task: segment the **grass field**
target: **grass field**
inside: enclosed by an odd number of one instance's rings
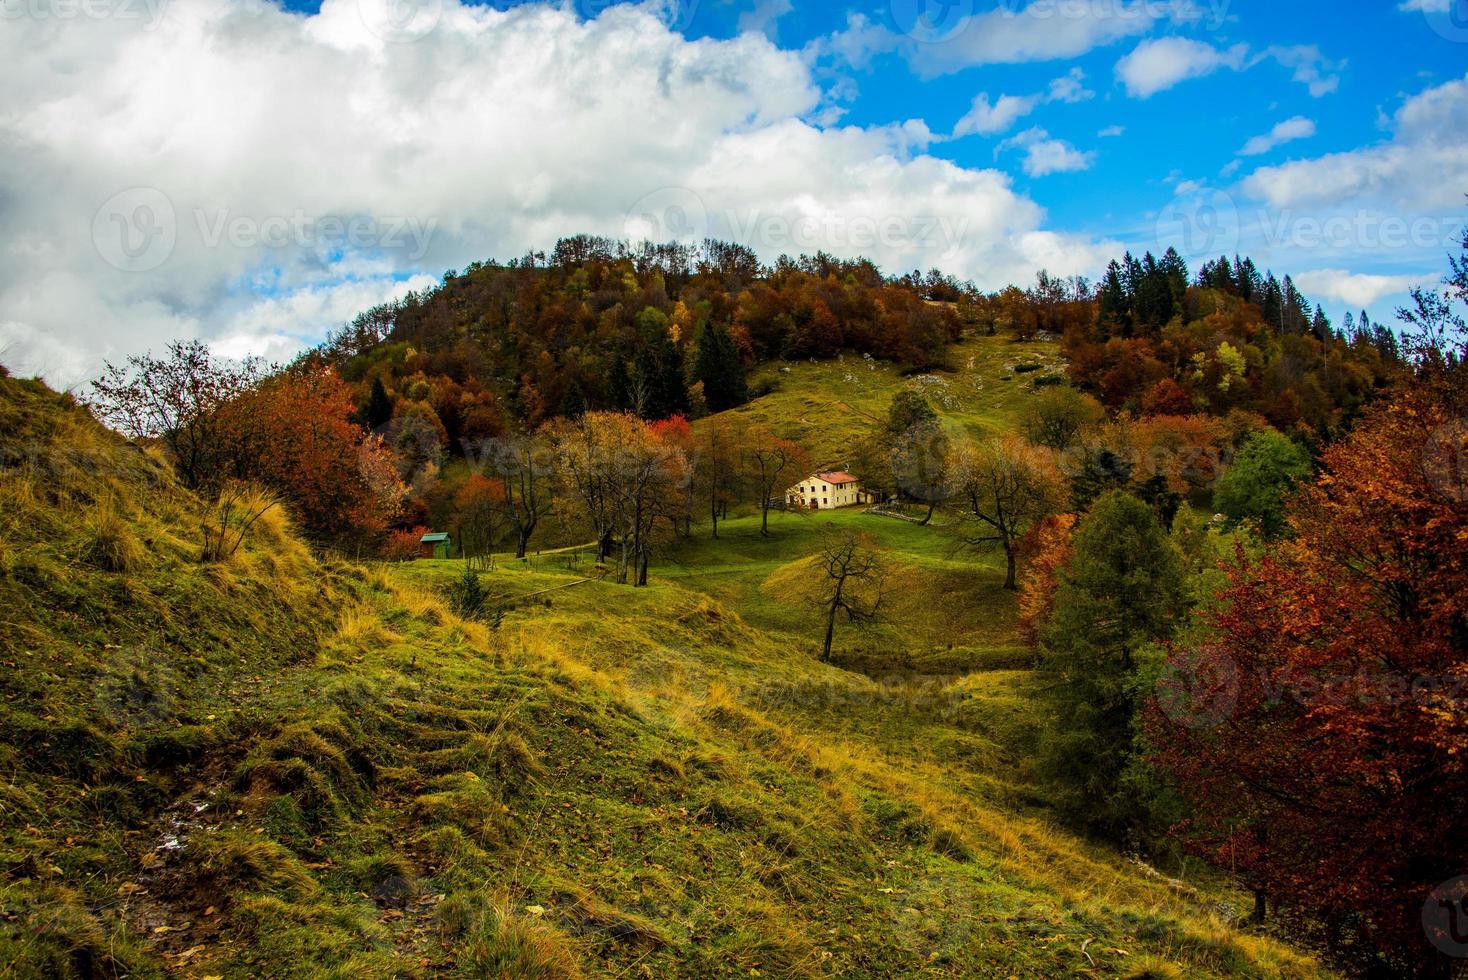
[[[773,386],[773,392],[729,413],[734,417],[763,425],[806,446],[820,467],[844,465],[854,444],[885,417],[893,395],[906,387],[923,393],[954,433],[963,433],[975,438],[1014,430],[1040,379],[1065,376],[1058,343],[1039,341],[1017,343],[1002,337],[973,337],[949,348],[948,370],[906,377],[890,364],[849,354],[835,361],[809,361],[765,366],[751,379],[754,387]]]
[[[749,516],[668,549],[645,590],[600,581],[568,553],[500,563],[484,580],[513,606],[498,630],[453,616],[442,592],[461,569],[454,561],[370,566],[314,558],[275,511],[228,562],[200,564],[196,540],[204,512],[153,457],[121,444],[40,386],[0,378],[0,976],[250,977],[894,976],[1307,977],[1326,975],[1311,959],[1234,923],[1242,898],[1216,882],[1175,883],[1054,828],[1029,783],[1027,761],[1042,715],[1030,673],[1014,660],[1012,608],[993,558],[956,553],[941,530],[854,512],[777,516],[768,540]],[[801,595],[806,563],[827,523],[868,533],[902,584],[882,625],[838,631],[836,664],[815,659],[814,611]]]

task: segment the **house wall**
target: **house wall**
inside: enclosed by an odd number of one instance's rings
[[[787,491],[787,504],[792,507],[810,507],[813,498],[816,503],[815,509],[825,510],[858,505],[866,502],[866,496],[859,483],[838,486],[815,479],[808,479]]]

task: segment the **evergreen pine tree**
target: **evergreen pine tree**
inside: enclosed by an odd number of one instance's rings
[[[584,390],[577,379],[573,378],[564,393],[560,405],[559,414],[563,417],[570,419],[580,419],[589,408]]]
[[[611,410],[624,412],[632,410],[634,406],[632,394],[633,390],[631,378],[626,358],[619,352],[613,360],[608,372],[606,382],[608,403]]]
[[[1124,843],[1151,804],[1136,798],[1136,715],[1139,701],[1138,676],[1151,646],[1172,638],[1186,610],[1183,565],[1179,552],[1147,505],[1127,494],[1113,491],[1100,499],[1075,532],[1073,559],[1062,573],[1049,626],[1044,635],[1044,669],[1053,676],[1054,725],[1042,741],[1040,765],[1060,812],[1075,824]]]
[[[367,429],[376,431],[386,424],[391,420],[393,412],[393,401],[387,393],[380,377],[375,377],[372,384],[368,400],[363,413],[363,420]]]
[[[736,407],[748,400],[747,384],[743,359],[727,329],[717,324],[706,324],[699,334],[694,371],[695,379],[703,383],[705,399],[711,412],[719,412]]]

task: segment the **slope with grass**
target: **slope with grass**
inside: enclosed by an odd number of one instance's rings
[[[891,363],[848,353],[835,360],[765,364],[751,380],[752,387],[769,393],[727,414],[731,417],[766,426],[805,445],[819,466],[841,466],[872,426],[884,422],[893,395],[906,387],[924,394],[953,434],[978,438],[1014,430],[1037,386],[1065,381],[1065,369],[1058,341],[1016,342],[1004,337],[972,336],[948,348],[945,370],[906,376]]]
[[[861,671],[813,659],[809,608],[793,584],[821,528],[794,515],[779,519],[773,541],[737,519],[721,543],[689,542],[647,590],[592,579],[568,555],[500,565],[485,581],[510,607],[498,630],[453,616],[441,594],[459,570],[453,562],[367,567],[313,558],[274,510],[227,562],[199,562],[201,507],[152,456],[109,437],[64,398],[33,384],[0,378],[0,855],[0,973],[22,976],[880,976],[1319,976],[1311,959],[1230,924],[1228,890],[1175,883],[1052,829],[1025,787],[1025,753],[1037,722],[1028,675],[1004,658],[1009,615],[994,566],[949,552],[934,530],[852,513],[910,580],[886,630],[841,645]],[[900,651],[917,659],[901,682],[882,673]]]

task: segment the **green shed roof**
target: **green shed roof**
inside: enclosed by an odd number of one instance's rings
[[[445,543],[450,540],[450,535],[446,533],[432,533],[424,535],[420,540],[420,543],[430,544]]]

